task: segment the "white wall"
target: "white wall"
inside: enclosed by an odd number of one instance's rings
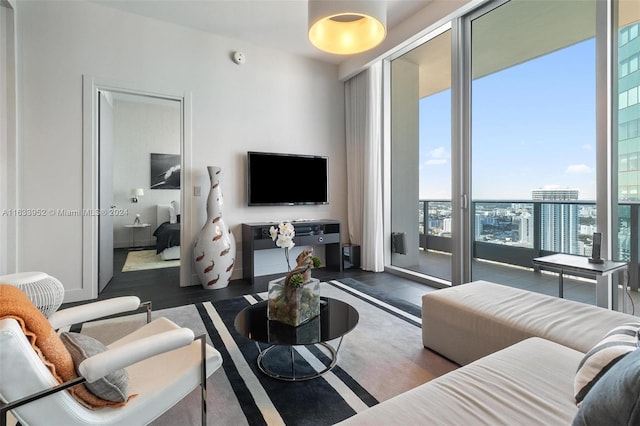
[[[8,112],[9,106],[7,100],[7,70],[9,69],[7,48],[8,34],[8,22],[13,20],[12,10],[0,3],[0,275],[7,274],[7,219],[8,215],[7,206],[7,199],[8,181],[7,170],[8,160],[7,156],[8,142],[7,134]]]
[[[12,209],[16,207],[16,178],[15,169],[16,147],[16,77],[15,68],[16,64],[14,12],[14,2],[0,1],[0,276],[15,272],[15,217]]]
[[[193,170],[184,170],[206,186],[202,197],[193,199],[196,209],[192,218],[192,239],[204,221],[207,182],[206,165],[221,166],[224,172],[225,220],[240,243],[240,223],[295,218],[335,218],[346,224],[346,180],[343,84],[337,79],[337,67],[296,56],[125,13],[93,3],[70,1],[30,1],[18,3],[19,70],[21,74],[21,161],[19,165],[21,207],[80,209],[82,205],[82,74],[88,74],[130,84],[138,82],[153,87],[192,91]],[[331,205],[326,206],[270,207],[246,207],[245,190],[245,157],[248,150],[286,152],[329,156]],[[67,291],[67,301],[73,300],[82,286],[82,217],[23,217],[19,224],[19,270],[43,270],[61,279]],[[239,66],[232,62],[231,53],[242,50],[247,58],[246,65]],[[241,276],[241,262],[237,262],[234,278]],[[241,260],[241,242],[235,259]]]
[[[180,201],[180,191],[175,189],[150,189],[150,154],[155,153],[180,155],[180,130],[181,126],[180,113],[180,102],[167,100],[150,103],[143,96],[138,100],[121,100],[116,97],[113,103],[114,121],[113,202],[120,209],[127,210],[128,216],[113,216],[114,247],[128,247],[132,239],[131,232],[136,232],[135,239],[137,245],[155,245],[155,239],[152,235],[158,225],[157,220],[156,205],[161,204],[168,205],[173,200]],[[132,230],[123,226],[133,222],[136,214],[140,214],[141,222],[151,224],[150,228],[139,230]],[[131,192],[132,188],[143,188],[144,196],[139,198],[137,203],[132,202]]]

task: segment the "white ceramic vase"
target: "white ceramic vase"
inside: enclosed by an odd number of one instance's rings
[[[234,236],[223,220],[223,198],[220,186],[221,168],[212,166],[207,166],[208,172],[210,177],[211,185],[207,200],[207,221],[199,233],[195,243],[193,253],[195,268],[203,288],[208,289],[219,289],[227,286],[232,275],[235,263],[236,249]]]

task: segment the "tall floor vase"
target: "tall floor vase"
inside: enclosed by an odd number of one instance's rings
[[[221,171],[219,167],[210,166],[207,167],[211,183],[211,187],[207,200],[207,221],[199,233],[195,243],[193,255],[197,274],[203,287],[207,289],[219,289],[227,286],[234,270],[236,252],[234,236],[223,220],[223,198],[220,185]]]

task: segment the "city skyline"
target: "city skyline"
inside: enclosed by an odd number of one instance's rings
[[[581,200],[595,200],[595,39],[590,39],[475,80],[472,85],[472,198],[477,199],[530,199],[532,190],[550,188],[578,189]],[[420,100],[419,131],[420,150],[419,199],[450,199],[451,195],[451,91],[447,90]]]

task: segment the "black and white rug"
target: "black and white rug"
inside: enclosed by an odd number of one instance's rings
[[[211,303],[200,303],[154,312],[154,316],[164,316],[178,324],[193,329],[196,335],[207,332],[211,343],[223,356],[223,366],[210,377],[208,384],[208,422],[215,425],[327,425],[336,423],[372,406],[454,369],[455,365],[423,348],[421,335],[419,307],[388,297],[383,301],[373,295],[364,284],[345,278],[344,282],[334,281],[321,284],[321,295],[342,300],[354,306],[359,312],[359,322],[355,329],[345,336],[339,351],[338,363],[330,372],[319,378],[302,382],[285,382],[272,379],[259,372],[256,363],[258,349],[255,343],[238,334],[233,325],[236,314],[245,307],[263,300],[267,294],[258,294]],[[142,313],[131,316],[83,324],[81,332],[91,335],[107,344],[139,326],[143,319]],[[198,390],[194,392],[154,422],[155,425],[194,425],[200,422]],[[296,348],[296,357],[308,363],[310,368],[323,368],[318,361],[326,361],[327,354],[316,346]],[[332,341],[334,348],[338,342]]]

